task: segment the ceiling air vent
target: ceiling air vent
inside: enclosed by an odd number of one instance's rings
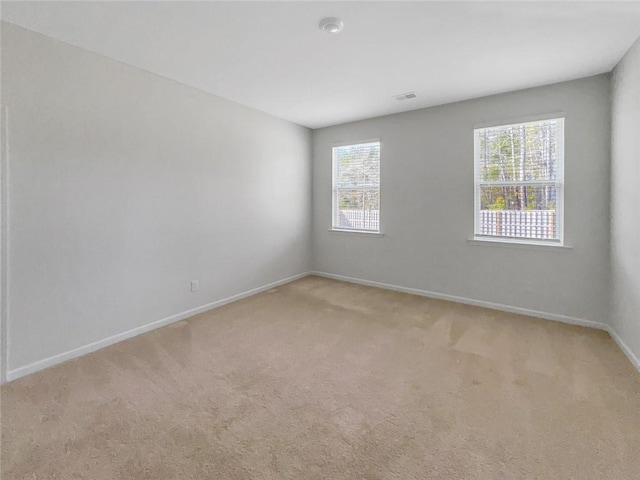
[[[399,101],[402,101],[415,98],[417,97],[417,94],[414,92],[408,92],[408,93],[397,95],[396,95],[392,97]]]

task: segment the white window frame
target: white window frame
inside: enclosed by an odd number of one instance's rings
[[[332,180],[332,197],[331,220],[331,227],[329,231],[336,232],[352,233],[374,235],[382,235],[382,225],[381,221],[382,217],[382,199],[381,194],[382,172],[382,143],[380,138],[374,138],[357,141],[351,141],[335,143],[332,146],[332,168],[331,172]],[[336,152],[339,147],[355,146],[362,145],[373,144],[376,143],[379,145],[380,155],[379,180],[377,189],[379,202],[378,217],[378,230],[354,229],[350,229],[337,226],[335,224],[338,194],[338,188],[336,184],[337,158]]]
[[[474,126],[474,230],[473,240],[505,243],[550,246],[564,246],[564,159],[565,155],[564,132],[565,115],[561,112],[547,115],[540,115],[517,120],[515,119]],[[488,128],[519,126],[539,123],[554,120],[558,122],[556,179],[552,181],[494,182],[481,182],[479,172],[480,164],[479,149],[480,139],[479,132]],[[514,186],[531,185],[554,185],[556,189],[556,225],[557,239],[541,239],[478,234],[479,229],[480,203],[480,186],[497,185]]]

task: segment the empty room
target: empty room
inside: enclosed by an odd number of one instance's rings
[[[1,296],[0,321],[0,476],[1,480],[197,480],[640,479],[640,1],[480,1],[463,2],[287,1],[2,1],[0,7]]]

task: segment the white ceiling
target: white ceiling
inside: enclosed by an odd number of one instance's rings
[[[313,128],[588,76],[610,71],[640,33],[640,2],[399,2],[26,2],[2,2],[2,19],[271,114]],[[344,31],[331,37],[316,28],[321,18],[336,15],[345,21]],[[416,90],[417,98],[400,102],[391,96]]]

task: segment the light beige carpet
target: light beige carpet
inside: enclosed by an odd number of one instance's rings
[[[25,479],[134,479],[324,479],[640,479],[640,376],[604,332],[313,277],[307,278],[133,339],[20,380],[2,387],[2,480]]]

